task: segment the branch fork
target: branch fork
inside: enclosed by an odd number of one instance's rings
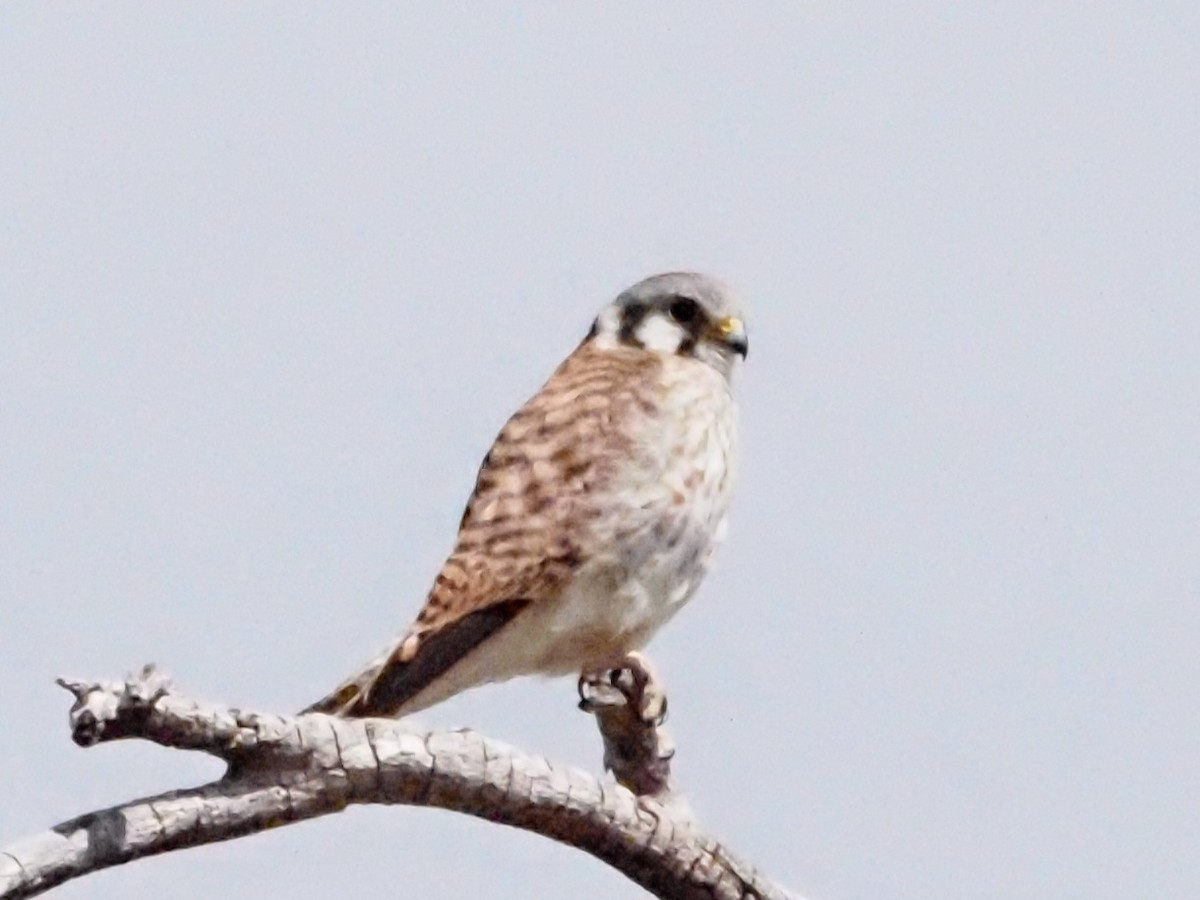
[[[581,707],[594,714],[605,746],[605,762],[618,783],[606,785],[586,773],[532,756],[470,730],[432,731],[408,720],[336,718],[320,714],[285,716],[245,711],[197,702],[177,693],[164,673],[150,665],[121,682],[59,679],[75,698],[69,717],[72,739],[82,747],[135,737],[176,749],[206,752],[230,764],[224,777],[210,784],[139,799],[79,817],[0,850],[0,900],[33,896],[67,880],[141,857],[241,836],[365,803],[436,806],[513,825],[584,850],[614,867],[651,892],[666,898],[792,897],[733,856],[699,828],[669,769],[674,747],[661,726],[666,701],[651,670],[636,659],[601,682],[580,685]]]

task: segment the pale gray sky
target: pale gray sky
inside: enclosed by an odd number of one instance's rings
[[[592,4],[6,3],[0,6],[0,724],[0,843],[94,807],[215,776],[215,763],[134,743],[81,752],[68,739],[58,673],[111,677],[153,658],[194,694],[265,709],[292,710],[327,690],[413,615],[449,543],[476,466],[498,427],[579,340],[600,304],[641,275],[678,266],[712,271],[738,286],[751,305],[752,351],[741,387],[746,461],[732,530],[715,575],[651,648],[669,683],[679,772],[707,826],[776,877],[816,898],[1193,898],[1200,876],[1200,8],[1195,4]],[[124,867],[63,888],[61,898],[252,896],[637,897],[640,891],[593,860],[543,840],[443,812],[367,809]],[[491,687],[428,712],[428,721],[467,725],[595,771],[601,754],[591,721],[573,710],[574,685],[563,681]]]

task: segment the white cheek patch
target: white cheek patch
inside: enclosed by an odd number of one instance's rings
[[[682,344],[686,336],[682,328],[676,323],[659,314],[650,314],[638,326],[635,333],[640,343],[647,349],[663,352],[672,353],[676,352]]]

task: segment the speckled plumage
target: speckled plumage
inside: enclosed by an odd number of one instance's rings
[[[736,453],[736,418],[730,378],[746,346],[738,312],[726,288],[703,276],[678,272],[641,281],[603,310],[585,341],[563,362],[542,389],[508,420],[483,462],[462,519],[457,544],[443,566],[416,621],[397,641],[310,710],[356,715],[387,715],[418,710],[472,686],[527,674],[559,675],[595,669],[642,647],[696,590],[724,533]]]

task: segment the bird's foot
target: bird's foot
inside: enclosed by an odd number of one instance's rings
[[[666,721],[668,706],[666,692],[654,666],[644,654],[634,651],[608,665],[583,672],[577,685],[580,698],[579,708],[587,712],[595,713],[607,708],[629,706],[635,711],[641,723],[652,728],[659,728]]]
[[[640,653],[631,653],[609,665],[584,672],[579,679],[580,708],[595,715],[605,746],[604,763],[618,781],[639,796],[653,798],[662,802],[675,797],[670,771],[670,762],[675,753],[673,741],[662,726],[667,710],[666,694],[651,664]]]

